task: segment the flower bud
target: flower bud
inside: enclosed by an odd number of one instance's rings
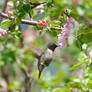
[[[7,11],[8,16],[11,16],[12,14],[12,12],[11,11]]]
[[[13,8],[13,3],[12,2],[8,2],[7,4],[8,8]]]
[[[1,32],[1,35],[4,36],[7,34],[5,32]]]

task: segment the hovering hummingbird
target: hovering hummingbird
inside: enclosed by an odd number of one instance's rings
[[[54,51],[57,46],[55,43],[49,43],[45,51],[41,51],[41,50],[37,48],[32,46],[30,47],[29,47],[32,51],[36,53],[36,57],[38,58],[38,64],[39,76],[38,76],[40,79],[41,74],[45,67],[49,66],[49,64],[50,64],[52,60],[53,54]]]
[[[41,73],[45,67],[49,66],[50,62],[51,64],[53,53],[54,51],[57,46],[55,43],[50,43],[47,47],[46,49],[41,55],[38,61],[38,65],[39,75],[39,79],[41,75]]]

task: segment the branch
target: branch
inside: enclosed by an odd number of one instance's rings
[[[36,3],[32,3],[30,2],[31,5],[35,5],[31,8],[34,8],[42,4],[48,3],[45,1],[44,2]]]
[[[33,25],[37,25],[39,23],[36,21],[31,21],[22,19],[21,22],[22,24]],[[9,17],[7,14],[0,11],[0,16],[4,18],[6,18],[12,20],[15,18],[13,16]]]
[[[22,24],[33,25],[34,26],[38,25],[38,22],[36,21],[31,20],[31,21],[23,19],[21,21]],[[0,16],[4,18],[6,18],[12,20],[15,18],[13,16],[9,17],[7,14],[0,11]],[[61,30],[61,28],[59,28],[48,26],[49,29],[54,30]]]
[[[2,12],[5,12],[7,5],[8,0],[4,0],[4,4],[2,8]]]
[[[7,5],[8,0],[5,0],[4,3],[3,7],[2,8],[2,12],[5,12]],[[0,23],[2,19],[0,15]]]

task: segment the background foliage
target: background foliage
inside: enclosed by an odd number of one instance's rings
[[[0,59],[0,92],[92,92],[92,21],[92,0],[9,0],[7,1],[13,3],[13,8],[6,7],[6,9],[5,13],[8,14],[8,17],[13,16],[14,18],[13,20],[7,19],[3,16],[1,19],[0,24]],[[76,31],[73,31],[73,34],[71,34],[70,37],[75,36],[66,44],[68,44],[66,48],[62,50],[60,47],[56,48],[56,49],[53,56],[53,60],[49,67],[48,67],[44,70],[40,79],[38,79],[38,73],[37,64],[38,60],[35,57],[35,53],[29,48],[31,45],[40,49],[45,50],[46,47],[49,42],[54,42],[58,44],[58,36],[61,32],[62,31],[61,26],[64,26],[67,22],[67,14],[63,13],[67,10],[68,14],[79,23],[79,29],[75,35]],[[31,25],[21,23],[22,18],[31,21],[35,21],[35,25],[31,24]],[[43,5],[41,4],[38,8],[38,6],[34,8],[29,2],[35,3],[39,3],[45,1],[47,2]],[[48,25],[46,26],[41,26],[38,24],[38,20],[45,20]],[[0,0],[0,11],[2,11],[2,7],[4,6],[5,0]],[[31,13],[32,19],[30,19],[29,15],[29,11]],[[6,32],[5,36],[2,35],[1,32]],[[12,13],[13,14],[9,15],[8,11],[11,11]]]

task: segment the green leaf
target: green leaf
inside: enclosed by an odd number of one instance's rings
[[[11,90],[20,89],[21,85],[19,81],[15,80],[17,81],[14,81],[10,84],[8,88]]]
[[[10,25],[11,24],[11,20],[7,19],[8,20],[3,20],[1,23],[1,27],[4,28]]]
[[[0,88],[3,88],[2,84],[1,86],[0,84]]]
[[[23,9],[25,12],[29,12],[30,10],[30,5],[29,4],[25,4],[23,5]]]
[[[62,92],[64,91],[60,88],[56,88],[51,92]]]
[[[92,80],[91,80],[85,85],[90,89],[92,89]]]
[[[83,64],[85,63],[83,62],[78,64],[77,64],[71,67],[70,69],[71,71],[76,69],[77,68],[78,68]]]
[[[82,84],[82,82],[72,82],[68,84],[70,87],[75,88],[80,88]]]
[[[81,41],[84,43],[91,43],[92,41],[92,33],[87,33],[89,34],[82,34],[79,39]]]

